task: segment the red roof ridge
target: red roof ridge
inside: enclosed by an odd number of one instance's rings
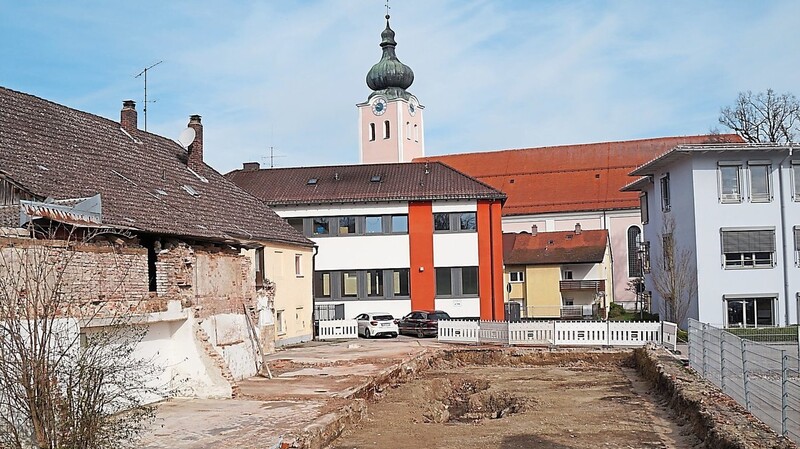
[[[565,148],[587,147],[594,146],[609,145],[631,143],[641,143],[700,138],[704,137],[729,138],[742,139],[736,134],[731,133],[729,134],[720,134],[716,135],[708,134],[683,135],[679,136],[667,136],[637,139],[627,140],[620,140],[571,144],[541,146],[539,147],[530,147],[512,148],[496,150],[481,150],[426,156],[414,159],[414,161],[423,161],[442,157],[475,155],[485,153],[496,153],[511,152],[529,150],[539,150]]]

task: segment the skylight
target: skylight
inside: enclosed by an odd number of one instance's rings
[[[188,166],[187,169],[190,172],[202,182],[204,183],[208,183],[209,182],[208,179],[202,176],[190,168]]]
[[[192,187],[188,185],[182,185],[181,187],[188,193],[193,196],[196,197],[200,196],[200,193],[197,191]]]
[[[382,178],[381,175],[374,175],[370,178],[370,182],[380,182]]]
[[[318,178],[309,178],[307,182],[307,185],[316,185],[318,181]]]

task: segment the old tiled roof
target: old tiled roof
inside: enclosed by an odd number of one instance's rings
[[[314,244],[297,232],[260,201],[242,190],[206,164],[196,164],[191,171],[187,165],[187,152],[177,143],[169,139],[139,130],[133,132],[133,137],[121,130],[119,123],[26,94],[0,87],[0,173],[40,199],[50,197],[56,199],[87,198],[100,193],[102,201],[102,222],[104,226],[121,227],[152,233],[218,240],[268,240],[310,245]]]
[[[403,163],[259,169],[243,169],[230,172],[225,176],[241,187],[271,205],[317,204],[351,202],[468,199],[505,199],[505,194],[441,163],[431,162],[427,163]]]
[[[425,157],[414,161],[441,161],[506,193],[508,198],[503,210],[503,215],[520,215],[546,213],[625,209],[638,208],[638,193],[618,191],[630,181],[628,173],[640,165],[680,144],[730,141],[741,142],[741,138],[736,135],[670,137],[639,140],[470,153]]]
[[[505,265],[542,265],[576,263],[599,263],[603,261],[608,243],[608,230],[584,230],[579,233],[572,231],[540,232],[535,235],[525,232],[503,234],[504,261]]]

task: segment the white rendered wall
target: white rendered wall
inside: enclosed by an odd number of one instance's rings
[[[773,152],[728,153],[722,156],[712,153],[694,157],[695,206],[697,234],[697,259],[700,279],[698,292],[700,300],[699,319],[704,322],[724,324],[726,310],[722,295],[731,294],[777,295],[778,299],[774,309],[776,322],[785,324],[787,315],[789,323],[797,323],[797,311],[798,271],[792,254],[788,257],[789,285],[788,310],[783,282],[784,274],[783,244],[784,240],[781,224],[781,202],[779,189],[778,164],[787,155]],[[720,227],[774,227],[776,231],[776,245],[775,264],[773,268],[724,269],[722,265]],[[736,204],[720,204],[717,195],[717,173],[718,161],[742,161],[742,167],[746,169],[748,160],[761,160],[772,159],[771,181],[774,194],[773,201],[768,203],[752,203],[747,200],[748,186],[746,170],[742,171],[744,202]],[[790,186],[791,177],[788,168],[784,174],[784,187],[786,220],[789,249],[792,253],[793,237],[791,233],[792,227],[800,223],[800,204],[792,201]]]
[[[434,234],[433,240],[434,260],[434,267],[441,267],[478,266],[478,236],[477,232],[468,232],[464,233],[446,233]]]
[[[435,306],[437,310],[442,310],[448,313],[453,318],[480,317],[480,300],[477,296],[473,298],[435,298]]]
[[[363,300],[341,301],[326,301],[325,304],[344,304],[345,308],[344,319],[353,319],[358,315],[364,313],[386,313],[390,314],[395,318],[401,318],[411,311],[410,299],[382,299],[378,300]]]
[[[408,268],[410,264],[409,237],[406,233],[396,235],[375,235],[328,237],[313,238],[319,247],[318,253],[316,257],[316,270],[367,269],[396,268]]]
[[[359,204],[353,204],[349,203],[332,205],[306,206],[271,206],[275,212],[284,218],[295,217],[314,217],[337,216],[366,215],[403,214],[408,214],[408,206],[406,202],[395,202],[393,203]]]
[[[792,201],[790,165],[785,163],[782,193],[778,173],[778,165],[786,156],[787,152],[757,151],[695,154],[692,158],[683,159],[669,166],[672,207],[670,213],[676,224],[675,243],[694,254],[698,280],[697,298],[691,305],[689,316],[704,322],[721,325],[726,323],[726,305],[722,298],[726,295],[773,295],[778,298],[773,307],[776,324],[794,323],[798,321],[797,293],[800,289],[800,269],[796,266],[793,248],[793,227],[800,224],[800,203]],[[766,268],[724,269],[721,247],[720,228],[733,228],[738,227],[772,227],[776,229],[775,266]],[[645,225],[645,239],[651,241],[651,266],[662,263],[661,238],[664,215],[661,210],[660,178],[666,171],[662,171],[654,177],[654,183],[646,187],[650,201],[650,222]],[[748,160],[772,160],[771,180],[773,200],[767,203],[753,203],[748,200],[749,186],[746,169]],[[721,204],[718,198],[718,161],[742,162],[741,180],[743,203]],[[661,299],[653,287],[652,274],[646,280],[647,288],[653,292],[654,308],[658,307]],[[781,193],[785,202],[785,229],[781,223]],[[784,239],[788,246],[788,263],[784,264]],[[784,287],[784,279],[788,284],[788,303]],[[784,278],[784,267],[788,270],[788,276]]]

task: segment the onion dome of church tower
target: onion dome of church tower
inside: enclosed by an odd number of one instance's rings
[[[404,91],[413,84],[414,76],[411,68],[399,61],[395,53],[395,48],[397,44],[394,38],[395,32],[390,28],[389,21],[390,16],[386,14],[386,28],[381,34],[382,40],[380,44],[383,52],[381,60],[370,69],[366,77],[367,86],[374,91],[373,95],[379,91],[391,98],[396,97],[408,98],[409,94]]]

